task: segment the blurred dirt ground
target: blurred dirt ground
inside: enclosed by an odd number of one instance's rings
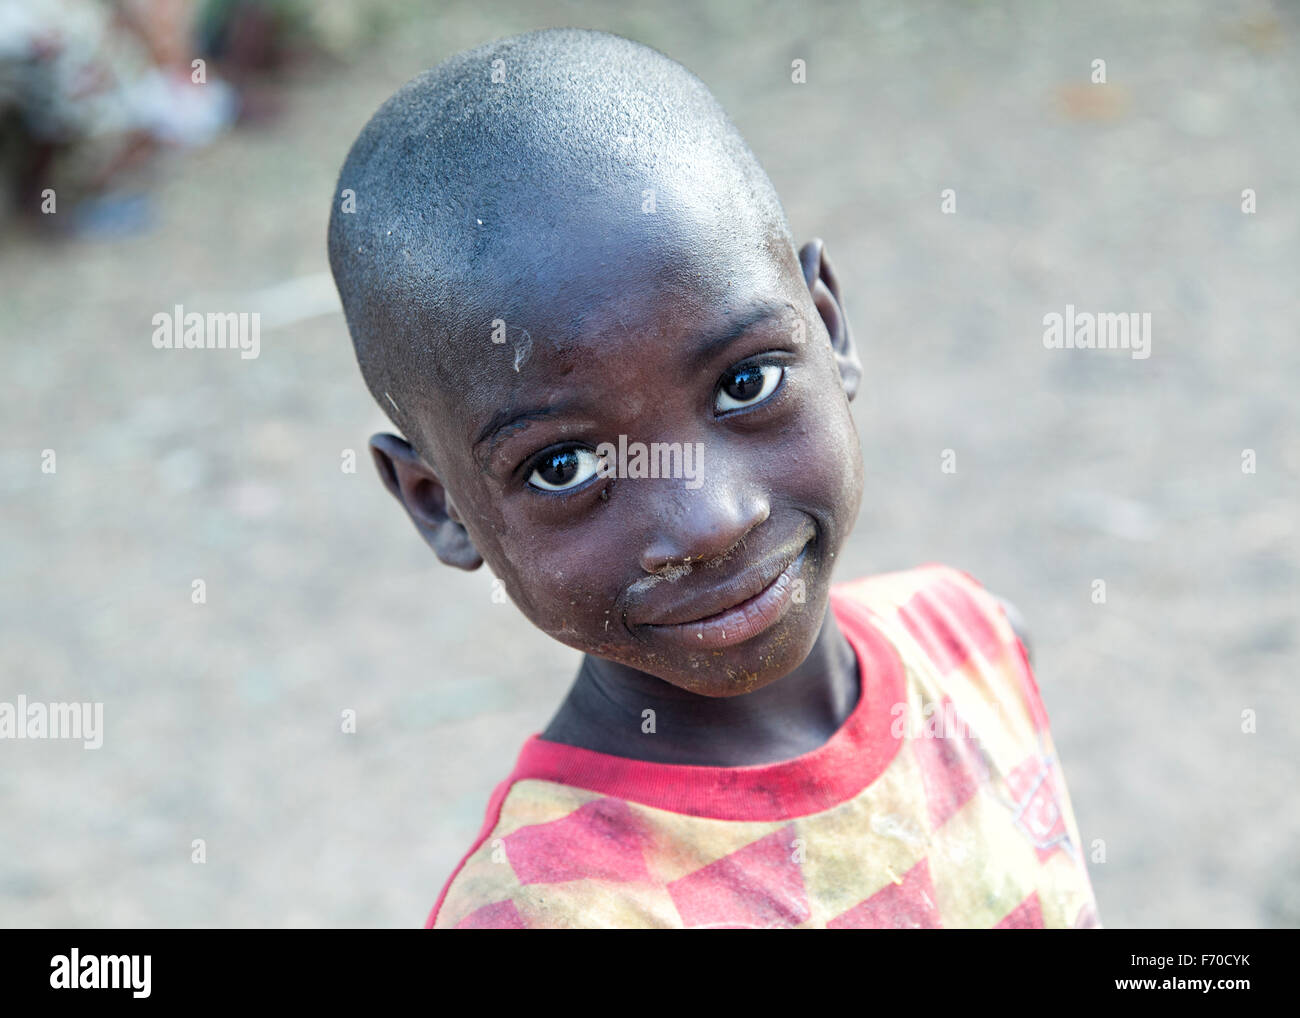
[[[1104,842],[1105,862],[1090,867],[1107,926],[1294,926],[1300,923],[1299,697],[1296,680],[1300,207],[1300,18],[1294,5],[1195,3],[653,4],[641,12],[585,3],[486,3],[476,0],[396,11],[380,38],[293,74],[279,119],[170,161],[155,174],[155,230],[125,239],[52,242],[12,228],[0,243],[5,373],[0,618],[0,699],[103,701],[105,744],[0,741],[0,924],[7,926],[418,926],[478,828],[489,792],[559,702],[579,658],[490,597],[491,576],[441,568],[373,476],[364,441],[386,423],[364,388],[339,314],[292,320],[324,293],[326,220],[341,159],[366,118],[399,84],[454,52],[493,38],[554,24],[610,29],[658,47],[700,75],[731,113],[778,187],[800,240],[819,234],[838,267],[868,375],[855,407],[869,473],[864,506],[839,578],[940,560],[959,566],[1019,605],[1033,631],[1037,669],[1085,843]],[[180,303],[189,309],[289,307],[278,328],[269,312],[260,357],[153,350],[151,317]],[[1070,302],[1081,310],[1152,311],[1152,355],[1044,350],[1042,317]],[[1107,84],[1089,83],[1093,59],[1107,60]],[[790,83],[791,60],[807,61],[807,84]],[[942,189],[956,190],[957,214],[940,213]],[[43,449],[57,451],[57,474],[40,472]],[[942,450],[956,451],[957,473],[940,472]],[[191,603],[193,579],[206,581],[207,604]],[[1244,188],[1256,190],[1258,212],[1242,214]],[[191,863],[193,840],[205,840],[207,864]],[[355,475],[339,469],[346,449],[360,458]],[[1242,450],[1255,450],[1257,472],[1242,473]],[[1106,581],[1107,603],[1092,603],[1093,580]],[[347,709],[357,711],[356,734],[339,731]],[[1255,711],[1257,733],[1242,733],[1243,710]]]

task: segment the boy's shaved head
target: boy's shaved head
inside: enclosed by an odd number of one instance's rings
[[[563,335],[536,337],[525,326],[539,299],[553,301],[563,290],[561,317],[576,329],[601,295],[599,278],[578,279],[558,268],[579,244],[590,246],[593,266],[633,245],[661,253],[703,246],[769,243],[795,253],[786,218],[772,186],[738,131],[702,82],[679,64],[647,46],[601,32],[557,28],[509,38],[462,53],[408,83],[382,106],[362,131],[342,168],[329,231],[329,256],[363,375],[376,400],[419,448],[430,449],[413,409],[431,383],[462,391],[474,385],[478,371],[499,369],[472,354],[496,338],[519,361],[536,341],[564,342]]]
[[[590,673],[619,668],[708,697],[749,692],[801,668],[824,631],[832,565],[858,511],[863,481],[861,454],[848,406],[861,373],[833,273],[818,240],[797,250],[776,194],[748,147],[703,84],[678,64],[645,46],[594,31],[552,30],[512,38],[461,54],[397,91],[364,128],[342,170],[330,228],[331,262],[363,374],[376,400],[407,436],[375,435],[370,443],[382,479],[443,562],[470,570],[487,563],[518,608],[541,630],[589,655]],[[645,473],[636,465],[646,453],[664,468]]]

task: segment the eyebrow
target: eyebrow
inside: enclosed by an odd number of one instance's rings
[[[738,317],[726,323],[723,328],[700,339],[688,357],[688,364],[692,370],[697,370],[721,351],[756,326],[778,317],[789,308],[788,304],[763,303],[748,308]],[[499,409],[482,427],[472,445],[474,450],[491,438],[493,447],[504,437],[501,432],[513,429],[531,421],[553,417],[567,411],[569,406],[562,404],[519,411],[512,408]]]
[[[565,412],[568,408],[564,404],[519,411],[508,407],[497,411],[485,424],[473,442],[472,448],[476,449],[491,437],[494,446],[505,437],[501,432],[516,428],[532,420],[543,419]],[[493,451],[489,448],[488,455]]]
[[[788,304],[763,303],[746,308],[735,320],[729,322],[718,332],[704,336],[689,357],[689,364],[693,370],[701,367],[716,354],[759,324],[778,317],[788,308]]]

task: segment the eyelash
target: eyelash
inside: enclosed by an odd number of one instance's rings
[[[778,356],[771,353],[752,357],[730,367],[723,373],[712,393],[715,407],[719,395],[725,389],[724,382],[747,368],[777,367],[781,369],[780,376],[769,393],[757,402],[722,411],[718,416],[724,417],[742,413],[771,402],[781,391],[785,383],[785,370],[791,365],[788,356]],[[595,451],[575,443],[566,443],[545,448],[525,461],[519,469],[525,485],[535,493],[546,496],[559,497],[574,495],[593,487],[589,477],[576,487],[543,489],[533,484],[530,478],[545,462],[547,458],[568,450]],[[591,477],[600,477],[597,472]]]

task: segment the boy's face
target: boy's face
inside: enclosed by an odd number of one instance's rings
[[[810,652],[825,616],[832,565],[857,516],[863,485],[862,458],[847,402],[856,387],[856,360],[834,280],[816,242],[800,258],[758,226],[714,228],[664,217],[653,224],[575,223],[568,241],[529,256],[514,250],[507,275],[531,280],[526,294],[501,292],[495,344],[491,323],[452,350],[463,385],[425,393],[419,419],[437,471],[388,435],[373,443],[381,471],[443,561],[471,567],[484,559],[526,616],[544,632],[581,651],[650,673],[681,688],[712,697],[749,692],[791,672]],[[671,467],[676,477],[631,476],[638,447],[648,462]],[[661,459],[666,443],[676,444],[675,458]]]

